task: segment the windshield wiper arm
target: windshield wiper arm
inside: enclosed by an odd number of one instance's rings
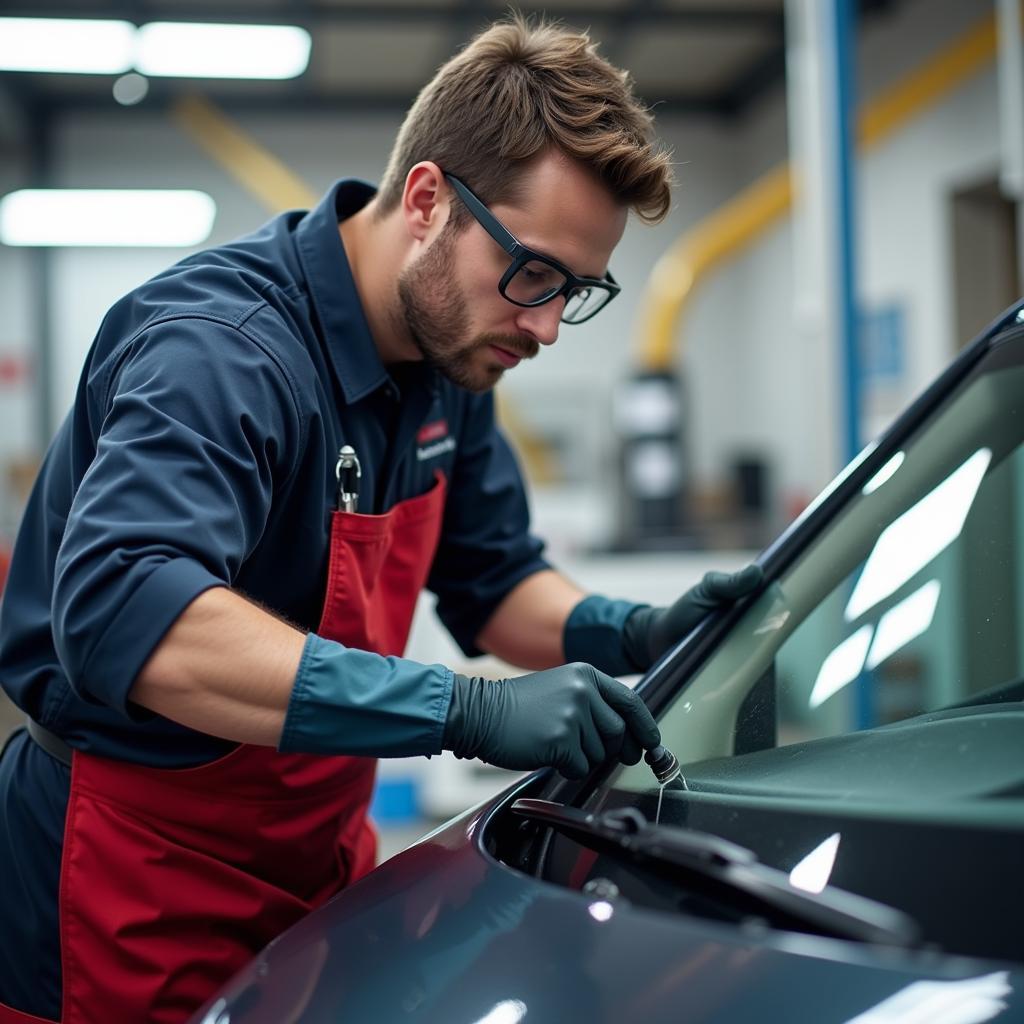
[[[520,798],[511,805],[514,813],[549,826],[589,848],[650,867],[679,880],[682,875],[701,881],[701,890],[741,912],[765,918],[781,927],[809,928],[821,934],[864,942],[909,947],[919,944],[921,931],[915,921],[902,911],[833,886],[815,894],[792,886],[786,873],[759,862],[754,852],[714,835],[691,829],[651,825],[640,811],[631,807],[595,814],[547,800]]]

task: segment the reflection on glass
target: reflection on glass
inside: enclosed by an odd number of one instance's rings
[[[809,708],[816,708],[825,701],[857,678],[863,669],[874,627],[865,625],[835,648],[825,660],[820,669],[809,699]]]
[[[879,1004],[849,1020],[845,1024],[924,1024],[929,1021],[944,1024],[981,1024],[998,1016],[1006,1007],[1003,997],[1012,992],[1007,971],[1000,971],[980,977],[953,981],[916,982],[900,990]]]
[[[901,451],[895,454],[863,488],[863,494],[868,495],[877,490],[895,474],[903,463],[905,457],[905,453]]]
[[[845,611],[846,621],[853,621],[908,581],[959,536],[991,457],[991,449],[981,448],[945,480],[884,530],[875,545]]]
[[[817,846],[798,863],[791,871],[789,877],[790,884],[803,890],[814,893],[821,893],[827,885],[833,869],[841,837],[839,833],[834,833]]]
[[[612,917],[613,911],[612,904],[606,901],[596,901],[588,906],[588,911],[595,920],[601,922],[606,922]]]
[[[525,1003],[520,1000],[503,1000],[495,1005],[493,1009],[477,1022],[477,1024],[518,1024],[526,1016],[527,1008]]]
[[[871,670],[916,638],[927,631],[932,622],[941,590],[941,583],[936,579],[929,582],[885,613],[881,619],[867,659],[867,668]]]

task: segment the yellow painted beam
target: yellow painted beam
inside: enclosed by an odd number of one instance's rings
[[[769,172],[683,234],[656,263],[642,300],[638,329],[638,361],[644,370],[667,371],[680,356],[679,323],[697,285],[713,270],[739,254],[791,208],[793,195],[788,162]],[[995,15],[990,16],[864,107],[858,118],[858,140],[863,150],[875,146],[960,86],[994,58],[997,43]]]
[[[997,47],[997,29],[995,16],[991,15],[872,102],[861,113],[858,123],[858,137],[861,144],[868,147],[878,143],[892,134],[913,118],[959,87],[993,60]]]
[[[178,101],[172,111],[173,119],[213,160],[221,166],[256,198],[270,213],[275,214],[291,209],[307,209],[315,205],[318,197],[304,182],[281,161],[244,132],[210,102],[199,96],[193,95]]]
[[[671,367],[676,351],[677,328],[685,305],[695,285],[719,265],[739,254],[746,245],[787,211],[791,205],[792,193],[788,163],[768,173],[711,214],[682,236],[656,263],[641,303],[642,314],[640,363],[646,370],[665,371]]]

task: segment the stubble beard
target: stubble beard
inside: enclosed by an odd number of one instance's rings
[[[431,248],[401,274],[397,282],[398,304],[397,317],[418,348],[425,362],[458,386],[473,392],[482,393],[492,389],[502,377],[505,368],[491,359],[481,358],[493,343],[526,359],[535,357],[539,346],[532,339],[491,334],[470,337],[469,315],[466,302],[457,285],[454,274],[456,229],[449,221]]]

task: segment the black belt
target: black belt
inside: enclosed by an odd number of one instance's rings
[[[35,743],[54,758],[68,766],[72,764],[72,748],[62,739],[42,726],[29,716],[26,721],[27,730],[30,737]]]

